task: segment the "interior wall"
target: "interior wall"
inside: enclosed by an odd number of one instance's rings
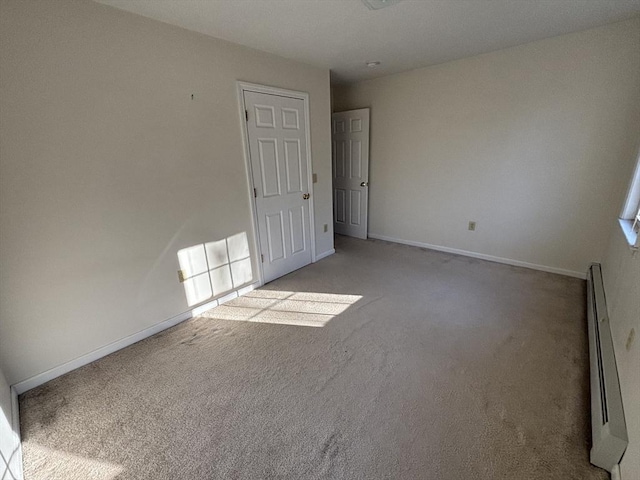
[[[371,107],[369,234],[478,253],[536,265],[583,276],[590,262],[601,260],[608,238],[610,220],[618,215],[618,198],[612,193],[624,178],[625,161],[631,156],[637,139],[634,129],[640,120],[640,17],[628,21],[549,39],[491,53],[333,89],[334,111]],[[468,221],[477,221],[476,232],[468,231]]]
[[[9,384],[16,383],[189,310],[182,285],[178,281],[177,250],[245,232],[254,239],[236,84],[237,80],[308,92],[310,96],[311,133],[313,168],[319,179],[314,185],[316,249],[318,255],[333,249],[330,154],[330,72],[191,32],[93,2],[81,0],[37,1],[0,0],[0,144],[1,148],[0,181],[0,355]],[[254,277],[258,267],[254,245],[250,240]]]
[[[629,440],[629,444],[620,466],[622,479],[640,478],[640,306],[640,253],[633,255],[617,222],[612,229],[607,252],[602,263],[604,285],[618,371]],[[635,331],[634,341],[626,348],[631,329]]]

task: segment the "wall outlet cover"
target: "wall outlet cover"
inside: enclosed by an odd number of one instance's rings
[[[179,270],[177,271],[178,275],[178,278],[180,283],[184,283],[186,280],[186,275],[184,270]]]

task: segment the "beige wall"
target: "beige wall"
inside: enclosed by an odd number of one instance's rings
[[[602,264],[608,311],[616,355],[616,360],[621,386],[621,390],[629,438],[629,445],[620,465],[623,480],[640,478],[640,254],[633,255],[617,223],[612,227],[608,248]],[[627,350],[626,346],[628,337],[632,327],[635,331],[635,340]]]
[[[371,106],[370,206],[369,229],[372,234],[457,249],[583,274],[591,261],[599,261],[608,241],[610,221],[618,215],[618,199],[613,193],[625,178],[625,162],[632,154],[637,138],[634,128],[640,120],[640,18],[474,57],[338,88],[333,91],[335,111]],[[467,226],[469,220],[477,221],[477,230],[469,233]]]
[[[329,72],[183,30],[88,1],[0,1],[0,166],[0,357],[9,383],[18,382],[188,310],[183,287],[177,280],[177,251],[181,248],[226,237],[244,231],[253,234],[236,87],[238,80],[309,92],[313,168],[319,180],[314,186],[317,254],[333,249],[330,174],[330,103]],[[330,232],[322,233],[325,222]]]

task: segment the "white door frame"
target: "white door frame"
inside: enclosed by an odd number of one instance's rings
[[[247,191],[250,201],[254,233],[253,237],[254,249],[256,253],[261,253],[260,247],[258,219],[254,195],[253,175],[250,154],[248,133],[245,114],[246,107],[244,97],[244,91],[275,95],[303,100],[304,104],[306,127],[305,131],[307,160],[307,173],[310,197],[309,211],[311,259],[312,263],[316,263],[316,257],[314,207],[313,175],[311,149],[310,128],[309,93],[238,81],[237,86],[239,113],[243,139],[243,147],[247,178]],[[262,263],[257,257],[259,284],[264,286],[264,275]]]

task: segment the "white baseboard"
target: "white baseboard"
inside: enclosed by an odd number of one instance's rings
[[[320,254],[316,256],[316,262],[325,258],[335,253],[335,249],[331,249],[327,251]]]
[[[191,311],[187,311],[145,329],[141,331],[123,338],[56,367],[17,383],[13,386],[19,395],[69,372],[92,362],[162,331],[186,320],[193,317]]]
[[[206,311],[219,305],[219,300],[213,300],[197,307],[196,307],[190,312],[192,317],[198,316]]]
[[[568,276],[582,279],[586,279],[586,272],[580,272],[530,263],[522,261],[509,259],[500,257],[453,248],[429,244],[421,242],[406,240],[377,234],[369,232],[368,237],[370,238],[419,247],[480,259],[515,266]]]
[[[259,286],[258,282],[254,284],[244,287],[225,296],[194,308],[195,309],[184,312],[152,326],[102,347],[56,367],[17,383],[12,386],[18,395],[43,384],[58,377],[144,339],[178,324],[184,321],[199,315],[205,311],[232,299],[245,294]]]

